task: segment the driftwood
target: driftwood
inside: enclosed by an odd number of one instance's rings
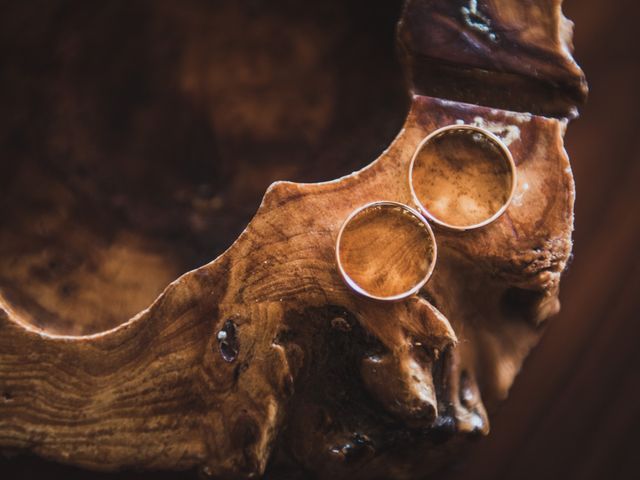
[[[584,79],[565,49],[567,25],[556,1],[533,13],[516,8],[528,21],[503,30],[521,40],[515,52],[494,46],[480,56],[455,43],[446,49],[426,41],[432,35],[415,27],[426,24],[420,15],[433,9],[445,12],[425,18],[445,20],[451,29],[465,10],[448,11],[448,2],[407,2],[401,22],[400,37],[410,70],[418,64],[411,45],[433,66],[434,51],[441,51],[443,63],[471,66],[488,79],[508,79],[511,94],[541,107],[521,109],[522,103],[495,104],[480,85],[465,100],[488,104],[482,106],[414,94],[404,126],[386,151],[366,168],[335,181],[313,184],[277,182],[269,187],[255,216],[229,249],[213,261],[183,275],[171,283],[151,305],[119,326],[116,320],[123,310],[139,307],[159,285],[168,283],[177,266],[158,252],[170,252],[170,241],[151,242],[156,227],[143,206],[138,219],[150,224],[138,231],[109,231],[123,249],[105,247],[91,267],[73,257],[61,263],[40,249],[51,231],[78,252],[88,252],[97,236],[64,234],[72,229],[68,215],[83,197],[82,182],[53,184],[43,174],[15,167],[10,200],[29,200],[3,229],[1,246],[4,258],[16,255],[24,262],[3,262],[0,274],[0,445],[8,450],[27,450],[50,459],[99,470],[200,468],[207,476],[241,478],[266,475],[313,475],[328,478],[416,478],[437,468],[471,437],[489,433],[488,413],[504,399],[525,357],[540,337],[542,321],[557,312],[559,279],[570,255],[574,190],[570,166],[562,144],[567,120],[493,108],[505,107],[561,116],[571,114],[584,94]],[[519,175],[513,202],[502,217],[483,228],[462,233],[434,227],[439,257],[431,280],[416,296],[387,305],[362,298],[346,287],[335,266],[335,239],[342,222],[356,208],[368,202],[387,200],[413,205],[407,179],[410,160],[419,142],[435,129],[455,122],[482,126],[498,135],[511,150]],[[503,1],[481,11],[486,24],[495,26],[521,17],[506,14],[518,3]],[[35,215],[49,199],[59,204],[58,215],[46,214],[47,225],[35,226],[24,213]],[[536,19],[562,35],[562,42],[540,44]],[[110,268],[109,259],[136,280],[128,286],[111,287],[110,282],[121,270]],[[516,63],[519,49],[538,46]],[[533,77],[546,86],[541,90],[529,88]],[[427,90],[413,73],[415,92]],[[128,263],[145,266],[141,272],[125,270]],[[466,79],[450,83],[467,92]],[[95,274],[95,287],[80,286]],[[205,212],[216,200],[204,196]],[[449,57],[459,50],[469,52],[455,60]],[[77,303],[70,302],[76,290],[83,295]],[[110,287],[119,298],[110,302]],[[19,188],[32,181],[32,191]],[[51,269],[36,268],[44,260]],[[150,177],[164,182],[161,172]]]

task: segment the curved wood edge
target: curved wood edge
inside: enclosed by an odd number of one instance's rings
[[[557,302],[557,281],[570,252],[573,211],[573,179],[561,142],[566,123],[553,119],[416,96],[404,127],[389,148],[367,167],[341,179],[318,184],[275,183],[268,189],[253,220],[229,249],[214,261],[186,274],[171,284],[149,308],[114,330],[86,337],[54,336],[23,325],[8,305],[0,305],[0,446],[30,450],[42,456],[88,468],[110,470],[123,468],[182,469],[200,465],[211,475],[256,474],[263,472],[277,433],[285,418],[285,404],[294,392],[298,367],[277,339],[285,328],[283,319],[292,311],[304,319],[305,308],[335,304],[352,312],[367,332],[379,339],[392,352],[403,352],[417,339],[441,352],[461,338],[481,337],[497,345],[485,351],[462,352],[460,362],[501,353],[514,365],[506,374],[478,373],[480,389],[488,400],[502,398],[534,340],[511,352],[506,346],[523,333],[536,340],[540,331],[525,325],[501,334],[491,325],[456,329],[466,322],[468,314],[456,307],[456,299],[468,293],[464,284],[456,291],[448,290],[447,276],[455,275],[456,261],[471,265],[494,286],[534,289]],[[434,276],[421,296],[394,304],[374,304],[352,294],[343,284],[334,265],[334,241],[342,220],[356,207],[373,200],[412,201],[406,176],[415,145],[431,130],[455,122],[479,124],[499,135],[511,149],[520,172],[516,199],[505,215],[492,225],[471,235],[436,231],[441,252]],[[225,357],[218,333],[231,324],[235,355]],[[539,304],[532,305],[532,316],[546,317]],[[411,368],[404,362],[397,369]]]

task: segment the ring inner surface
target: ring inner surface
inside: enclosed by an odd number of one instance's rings
[[[411,290],[428,276],[434,255],[433,240],[430,230],[419,217],[398,205],[387,205],[383,204],[368,207],[359,212],[345,225],[340,242],[339,249],[340,262],[344,271],[351,281],[371,296],[385,298],[401,295]]]
[[[460,228],[481,224],[495,215],[509,200],[513,182],[513,174],[508,157],[496,141],[479,131],[468,129],[453,129],[443,131],[426,142],[417,154],[413,165],[412,178],[414,193],[428,216],[441,223]]]

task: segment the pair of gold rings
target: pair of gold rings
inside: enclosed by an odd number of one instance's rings
[[[436,130],[421,141],[411,160],[408,178],[412,199],[417,208],[393,201],[376,201],[359,207],[350,214],[340,228],[336,243],[336,262],[341,275],[348,286],[365,297],[383,301],[397,301],[417,293],[431,277],[436,263],[437,245],[430,221],[440,228],[458,231],[466,231],[483,227],[498,219],[509,206],[516,187],[516,167],[509,148],[497,137],[486,129],[469,125],[449,125]]]

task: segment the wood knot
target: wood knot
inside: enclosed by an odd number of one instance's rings
[[[258,441],[260,429],[255,419],[244,410],[237,418],[230,434],[230,439],[233,445],[240,448],[245,448],[252,445]]]
[[[231,363],[235,361],[239,352],[239,342],[237,336],[237,328],[235,323],[229,319],[224,324],[223,328],[218,331],[217,336],[218,347],[221,355],[224,361]]]
[[[345,318],[341,317],[336,317],[331,320],[331,325],[333,329],[343,332],[347,332],[351,331],[351,326],[347,320]]]
[[[354,433],[350,441],[343,444],[331,448],[331,453],[339,456],[344,461],[348,463],[356,463],[372,457],[375,453],[375,449],[373,443],[369,437],[361,433]]]

